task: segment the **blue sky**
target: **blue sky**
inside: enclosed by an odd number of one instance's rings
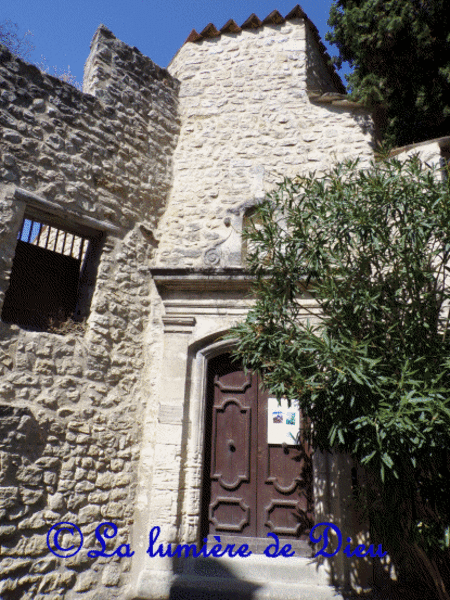
[[[240,25],[254,12],[263,20],[275,8],[284,16],[297,4],[295,0],[77,0],[15,0],[7,5],[5,0],[0,20],[10,19],[19,25],[21,35],[28,29],[34,34],[31,40],[36,47],[30,62],[39,62],[42,54],[50,67],[56,66],[60,69],[69,69],[82,82],[84,63],[88,55],[90,42],[98,25],[104,23],[120,39],[132,46],[136,47],[160,66],[166,67],[194,27],[199,32],[211,21],[220,29],[231,17]],[[328,27],[327,22],[332,0],[303,0],[300,5],[317,27],[323,40]],[[335,50],[327,45],[331,54],[337,54]]]

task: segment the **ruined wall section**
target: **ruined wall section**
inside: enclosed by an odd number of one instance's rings
[[[121,183],[133,188],[133,197],[130,202],[130,211],[134,202],[140,204],[142,216],[149,219],[153,226],[155,217],[164,208],[172,180],[172,157],[178,136],[180,125],[177,96],[179,84],[167,71],[154,63],[148,58],[118,39],[102,25],[96,33],[91,44],[91,53],[86,62],[83,86],[83,91],[100,99],[106,110],[114,110],[120,122],[112,124],[118,144],[115,152],[120,170]]]
[[[104,86],[112,100],[85,94],[2,51],[0,57],[0,178],[0,309],[8,281],[25,202],[13,194],[20,187],[56,205],[71,223],[71,215],[91,217],[118,227],[115,235],[108,232],[101,256],[90,315],[85,326],[68,321],[55,332],[30,331],[0,321],[0,596],[5,600],[25,599],[108,600],[123,598],[123,587],[127,582],[128,558],[88,558],[87,551],[100,548],[94,537],[95,528],[103,521],[113,521],[119,529],[109,551],[128,541],[135,499],[135,486],[141,436],[140,425],[147,392],[143,376],[148,353],[147,333],[151,283],[149,266],[155,243],[151,232],[163,210],[171,180],[171,154],[177,142],[177,81],[135,50],[125,46],[103,28],[95,36],[87,80],[89,92],[97,94]],[[59,559],[49,552],[45,538],[53,523],[69,521],[81,528],[85,538],[83,550],[71,558]]]
[[[367,111],[314,103],[308,99],[308,61],[317,61],[317,56],[306,57],[311,48],[305,22],[301,19],[293,19],[283,24],[243,30],[239,33],[223,33],[218,37],[185,44],[168,67],[170,72],[181,81],[180,96],[180,112],[182,119],[180,138],[174,157],[174,182],[168,208],[160,224],[161,238],[157,258],[157,266],[219,267],[240,265],[239,252],[233,250],[238,243],[244,207],[253,204],[284,177],[312,171],[324,172],[334,160],[347,156],[371,157],[372,153],[372,122]],[[228,243],[231,250],[224,250]]]

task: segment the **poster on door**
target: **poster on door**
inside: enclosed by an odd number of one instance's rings
[[[298,433],[300,429],[300,411],[294,400],[289,407],[287,399],[282,398],[280,402],[274,397],[268,397],[268,444],[278,444],[297,445]]]

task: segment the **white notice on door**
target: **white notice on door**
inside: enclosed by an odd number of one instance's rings
[[[288,406],[288,400],[283,398],[280,403],[273,397],[268,397],[268,444],[278,444],[297,445],[297,438],[300,427],[300,414],[299,409],[295,401],[291,401],[291,406]]]

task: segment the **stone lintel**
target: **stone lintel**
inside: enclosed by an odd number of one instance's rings
[[[171,269],[159,268],[151,270],[152,276],[158,289],[160,292],[173,291],[196,292],[200,291],[206,294],[210,292],[223,290],[234,291],[249,291],[254,279],[244,268],[205,269],[177,268]]]
[[[25,202],[27,206],[26,213],[27,216],[33,217],[33,209],[59,219],[62,227],[67,231],[67,226],[72,224],[77,227],[76,233],[84,233],[88,235],[98,234],[99,231],[115,234],[121,234],[121,229],[111,223],[76,213],[55,203],[45,199],[29,191],[17,187],[14,193],[14,199]],[[35,218],[39,218],[38,213]]]
[[[352,109],[354,108],[365,109],[365,105],[361,102],[350,100],[348,96],[345,94],[330,92],[322,93],[321,91],[311,90],[308,93],[308,97],[310,101],[320,103],[329,104],[340,107]]]

